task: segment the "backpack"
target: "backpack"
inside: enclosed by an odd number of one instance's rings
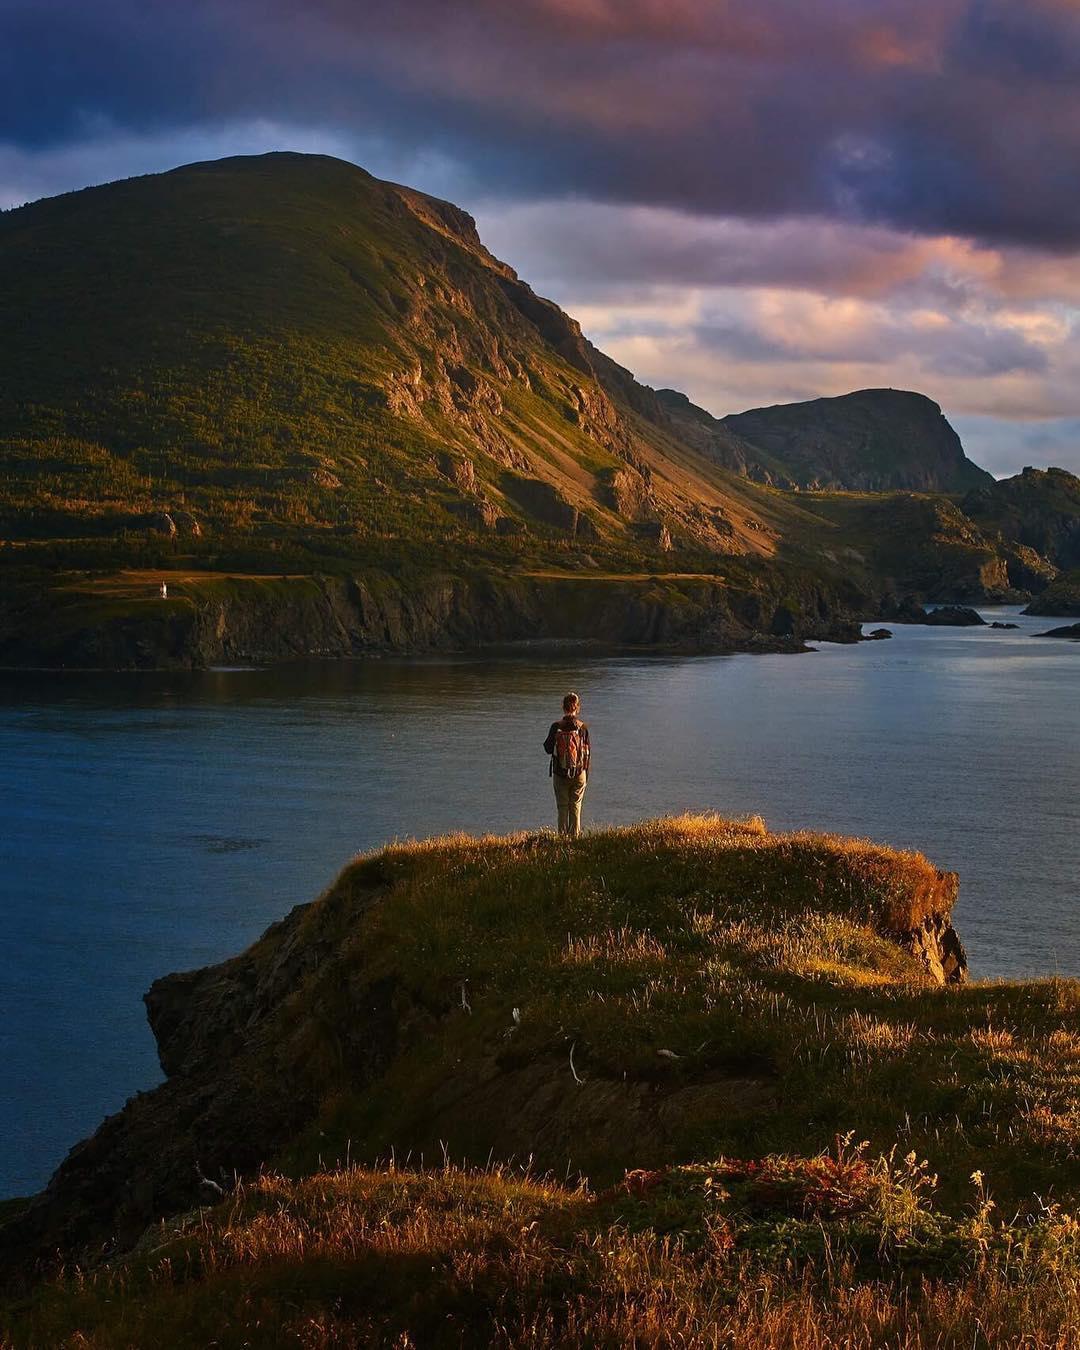
[[[560,723],[556,731],[553,758],[553,765],[557,767],[561,775],[574,780],[587,771],[589,760],[589,748],[582,725],[565,726]]]

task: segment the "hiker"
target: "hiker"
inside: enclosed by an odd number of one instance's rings
[[[552,724],[544,744],[545,751],[551,758],[549,771],[552,777],[557,805],[559,833],[575,839],[581,832],[581,809],[590,763],[590,743],[588,726],[579,719],[580,697],[571,691],[563,699],[564,717]]]

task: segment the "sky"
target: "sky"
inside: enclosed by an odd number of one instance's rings
[[[1002,476],[1027,464],[1080,466],[1080,0],[302,0],[0,0],[0,206],[196,160],[283,148],[334,154],[455,201],[473,213],[490,248],[581,321],[591,339],[649,384],[679,388],[716,414],[873,386],[916,389],[939,401],[976,461]]]

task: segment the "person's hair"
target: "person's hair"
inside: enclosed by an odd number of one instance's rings
[[[576,692],[570,691],[564,697],[562,703],[564,713],[569,714],[575,713],[580,706],[580,700],[579,696]]]

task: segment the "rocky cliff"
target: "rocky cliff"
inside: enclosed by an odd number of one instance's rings
[[[1033,601],[1027,607],[1025,612],[1034,615],[1069,617],[1080,617],[1080,569],[1076,569],[1058,577]]]
[[[418,575],[405,579],[374,571],[358,577],[299,576],[269,577],[163,573],[171,589],[165,599],[158,597],[158,574],[128,573],[107,580],[81,579],[58,591],[25,591],[18,603],[0,604],[0,664],[80,669],[195,668],[238,661],[279,661],[308,656],[330,657],[460,650],[525,641],[570,641],[617,647],[662,648],[692,651],[799,650],[808,638],[856,641],[858,592],[849,587],[815,581],[793,571],[771,568],[739,572],[727,578],[683,575],[620,576],[560,573],[517,575],[477,572]]]

